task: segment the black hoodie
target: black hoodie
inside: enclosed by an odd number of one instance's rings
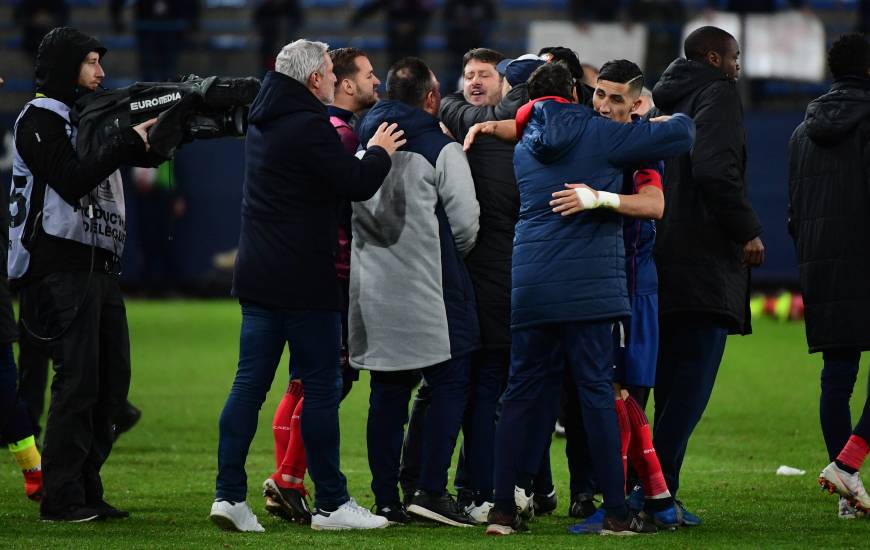
[[[131,127],[109,140],[92,157],[79,159],[70,141],[67,122],[59,115],[46,109],[32,107],[20,118],[15,131],[15,146],[21,158],[34,175],[34,186],[31,197],[25,234],[30,236],[25,244],[31,252],[30,265],[25,276],[14,281],[14,286],[19,286],[53,272],[64,271],[85,271],[91,268],[91,247],[74,241],[50,236],[43,232],[41,224],[35,224],[42,206],[45,188],[49,184],[67,202],[74,205],[122,165],[134,163],[137,158],[145,153],[144,143]],[[88,91],[77,86],[82,62],[90,52],[97,52],[102,57],[107,51],[97,40],[69,27],[52,29],[42,40],[37,56],[35,80],[37,94],[57,100],[69,106]],[[114,270],[118,259],[109,252],[96,248],[94,268],[98,270]]]
[[[731,333],[748,334],[751,330],[748,308],[749,270],[742,263],[742,246],[761,234],[761,225],[746,196],[745,176],[745,141],[742,106],[734,83],[718,70],[706,64],[679,58],[670,65],[654,88],[653,97],[658,108],[668,114],[682,112],[694,118],[697,133],[693,150],[667,162],[665,184],[665,213],[658,225],[655,257],[659,275],[659,301],[662,315],[688,312],[710,314],[723,318]]]
[[[840,348],[870,350],[870,323],[866,317],[870,306],[870,196],[870,79],[855,79],[838,80],[829,92],[809,104],[805,120],[794,132],[789,144],[789,229],[795,242],[805,308],[806,334],[810,352]]]

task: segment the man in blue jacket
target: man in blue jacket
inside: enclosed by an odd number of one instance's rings
[[[360,160],[345,151],[328,117],[326,105],[333,101],[336,81],[326,43],[298,40],[284,47],[277,57],[276,70],[268,73],[252,106],[247,137],[239,248],[232,289],[243,307],[238,370],[220,420],[216,496],[210,518],[222,528],[243,531],[264,531],[245,501],[247,485],[244,462],[256,429],[258,412],[269,389],[285,345],[289,343],[296,375],[301,378],[306,393],[301,426],[310,473],[316,489],[315,510],[311,525],[313,529],[347,529],[385,527],[387,522],[357,505],[347,494],[346,481],[339,468],[339,436],[338,405],[341,397],[340,348],[341,295],[334,263],[340,198],[365,201],[377,191],[391,167],[390,155],[405,142],[395,125],[381,124],[368,141],[368,151]]]
[[[546,64],[535,71],[527,83],[532,102],[519,111],[513,132],[522,137],[515,151],[514,162],[521,203],[514,244],[512,276],[512,331],[511,370],[496,434],[495,505],[489,516],[488,534],[510,534],[520,527],[516,513],[515,492],[528,492],[531,480],[518,472],[517,463],[523,453],[538,453],[546,442],[528,431],[530,426],[553,424],[556,419],[564,364],[578,393],[598,484],[604,496],[603,534],[655,533],[655,527],[628,513],[624,498],[624,477],[613,394],[614,324],[631,313],[626,282],[621,216],[617,212],[625,165],[658,158],[667,158],[690,149],[695,128],[690,118],[678,114],[659,123],[622,124],[595,116],[591,109],[577,104],[571,74],[562,64]],[[584,211],[572,218],[551,211],[552,193],[562,190],[565,182],[583,181],[597,193],[583,193]],[[505,122],[496,122],[486,132],[500,136]]]

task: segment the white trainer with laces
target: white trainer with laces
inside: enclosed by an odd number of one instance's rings
[[[839,468],[835,462],[832,462],[822,470],[818,479],[820,485],[830,493],[836,493],[843,497],[859,512],[867,513],[870,512],[870,495],[868,495],[861,480],[859,471],[851,474]]]
[[[525,490],[517,486],[515,486],[514,498],[518,514],[522,517],[528,519],[532,519],[534,515],[533,499],[534,495],[533,493],[526,494]]]
[[[493,508],[494,504],[491,502],[484,502],[479,505],[472,503],[464,508],[465,513],[477,524],[486,524],[489,512]]]
[[[367,509],[358,505],[354,499],[352,498],[330,513],[317,509],[312,515],[311,528],[315,530],[341,530],[386,528],[389,522],[386,517],[375,515]]]
[[[222,529],[230,531],[251,532],[264,532],[265,530],[259,522],[246,501],[239,502],[234,504],[224,500],[220,501],[215,500],[212,506],[209,518],[214,523]]]

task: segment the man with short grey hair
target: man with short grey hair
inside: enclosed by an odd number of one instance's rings
[[[216,497],[209,517],[223,529],[260,532],[264,530],[246,502],[247,481],[244,464],[256,428],[258,412],[271,385],[285,345],[291,349],[293,377],[301,379],[306,393],[301,425],[310,475],[316,490],[312,528],[333,530],[386,527],[386,520],[357,505],[347,494],[346,480],[340,469],[338,405],[341,397],[340,349],[341,335],[341,294],[334,264],[339,200],[367,200],[378,190],[391,167],[390,157],[405,141],[395,125],[381,124],[368,142],[366,154],[359,159],[345,151],[329,120],[325,104],[332,100],[336,81],[326,44],[299,39],[281,49],[276,64],[277,70],[266,73],[261,90],[251,107],[245,153],[245,177],[241,210],[241,229],[232,292],[239,300],[243,311],[237,374],[220,419]]]

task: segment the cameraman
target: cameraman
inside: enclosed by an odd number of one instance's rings
[[[128,129],[109,139],[91,158],[78,158],[76,151],[76,129],[70,122],[70,109],[76,100],[98,88],[105,76],[100,62],[106,51],[97,40],[69,27],[50,30],[39,46],[35,70],[36,98],[25,105],[15,124],[13,182],[10,198],[10,247],[8,263],[10,283],[20,291],[24,328],[39,340],[48,343],[55,370],[45,434],[43,460],[45,486],[41,509],[42,520],[80,522],[106,517],[125,517],[130,515],[105,503],[99,471],[112,448],[112,418],[126,402],[130,379],[130,348],[125,309],[117,277],[126,231],[123,191],[119,167],[143,158],[148,149],[147,131],[154,119]]]

